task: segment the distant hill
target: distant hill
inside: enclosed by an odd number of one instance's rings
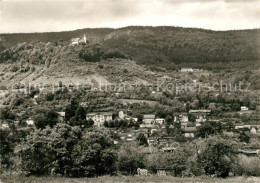
[[[80,37],[85,34],[90,44],[98,43],[103,48],[107,50],[118,50],[137,62],[138,64],[142,64],[154,66],[167,67],[173,64],[188,63],[192,64],[196,63],[201,64],[207,63],[232,62],[258,62],[260,59],[260,30],[255,29],[251,30],[225,31],[213,31],[200,29],[173,27],[147,27],[134,26],[117,29],[102,28],[94,29],[85,29],[63,32],[43,33],[9,34],[0,34],[1,39],[0,48],[2,43],[2,50],[23,42],[31,43],[32,42],[67,42],[76,37]]]

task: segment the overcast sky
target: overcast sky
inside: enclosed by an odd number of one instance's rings
[[[166,25],[171,26],[194,27],[217,30],[244,29],[260,28],[260,0],[84,0],[32,0],[0,0],[0,33],[19,32],[39,32],[60,31],[80,29],[80,28],[109,27],[117,28],[132,25],[148,25],[155,26]]]

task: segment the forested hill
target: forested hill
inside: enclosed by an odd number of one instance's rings
[[[117,29],[109,29],[105,28],[93,29],[84,29],[66,32],[44,33],[12,34],[0,34],[2,49],[10,47],[23,42],[64,42],[69,41],[73,38],[77,37],[81,37],[85,34],[90,44],[99,43],[104,49],[117,49],[139,63],[143,64],[156,65],[160,63],[165,63],[165,65],[173,63],[177,64],[182,63],[228,62],[247,61],[260,61],[260,30],[255,29],[251,30],[225,31],[213,31],[200,29],[173,27],[128,27]]]

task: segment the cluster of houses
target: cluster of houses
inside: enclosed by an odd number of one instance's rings
[[[162,150],[168,152],[174,150],[176,143],[175,137],[170,137],[167,132],[167,128],[173,129],[176,128],[174,124],[178,124],[180,128],[182,136],[189,138],[194,138],[198,128],[200,126],[204,123],[212,121],[220,122],[225,125],[225,120],[213,119],[211,117],[211,110],[204,109],[202,110],[191,110],[187,113],[174,113],[172,117],[173,120],[171,124],[167,126],[165,118],[159,118],[154,114],[144,114],[141,122],[140,123],[140,129],[135,129],[133,128],[126,131],[115,130],[115,134],[119,135],[120,141],[135,141],[140,133],[143,133],[147,138],[149,146],[154,147],[161,147]],[[86,114],[86,120],[94,120],[94,126],[99,127],[104,127],[104,122],[109,122],[115,120],[124,120],[130,122],[139,122],[137,117],[128,116],[126,112],[122,111],[119,111],[118,115],[114,115],[113,112],[94,112]],[[224,130],[223,133],[231,137],[239,137],[239,131],[243,131],[252,135],[260,136],[260,126],[258,122],[251,121],[246,123],[240,122],[234,123],[233,122],[234,126],[233,130]],[[64,123],[65,119],[65,112],[58,112],[59,116],[59,121]],[[26,120],[27,126],[34,126],[34,120],[30,118]],[[8,124],[1,123],[1,128],[8,128]],[[227,119],[230,121],[236,121],[236,119]],[[248,109],[241,108],[241,112]],[[193,120],[189,119],[192,115]],[[115,140],[115,144],[119,143]]]

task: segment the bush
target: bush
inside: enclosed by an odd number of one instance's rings
[[[0,129],[0,168],[1,166],[1,165],[7,168],[9,168],[11,166],[12,162],[11,163],[10,158],[13,154],[14,147],[14,143],[9,129]]]
[[[104,53],[106,54],[103,55],[103,59],[107,59],[118,58],[127,59],[128,58],[125,54],[118,50],[110,50]]]
[[[50,169],[52,161],[53,156],[50,153],[50,148],[48,147],[49,139],[49,135],[51,132],[50,128],[46,128],[48,129],[41,130],[37,130],[33,132],[29,135],[26,138],[21,144],[16,147],[16,151],[18,155],[21,159],[21,162],[20,167],[22,171],[29,175],[43,175],[48,173]]]
[[[72,154],[72,159],[74,160],[74,164],[72,170],[73,176],[82,177],[99,176],[107,174],[113,174],[117,170],[115,165],[116,161],[116,154],[112,147],[113,146],[113,142],[111,138],[106,131],[100,131],[98,130],[87,133],[83,137],[79,142],[74,148]]]
[[[260,176],[260,158],[258,157],[248,157],[245,155],[239,155],[238,158],[238,163],[234,166],[234,170],[233,170],[236,175],[240,175],[240,176],[244,175],[251,176]]]
[[[19,69],[20,68],[16,65],[15,65],[11,68],[11,72],[17,72]]]
[[[89,45],[84,47],[79,53],[79,57],[88,62],[96,62],[100,61],[101,56],[103,55],[103,51],[100,45],[96,44],[94,45]]]
[[[120,149],[118,156],[118,169],[124,174],[133,175],[137,172],[137,168],[143,168],[144,166],[144,154],[141,153],[141,147],[138,147],[138,144],[132,143],[126,143],[128,144],[123,144]]]
[[[237,158],[236,155],[237,150],[236,145],[229,141],[216,136],[214,136],[206,140],[205,148],[202,151],[200,157],[201,164],[205,171],[207,175],[216,175],[219,177],[227,177],[233,165],[236,161]]]
[[[97,176],[114,173],[116,169],[115,163],[116,161],[116,154],[113,148],[113,142],[106,131],[83,131],[78,127],[72,127],[66,124],[57,124],[53,129],[48,127],[42,130],[36,130],[26,137],[26,138],[16,149],[17,154],[21,159],[21,170],[28,173],[30,175],[58,174],[71,177],[84,177]]]

